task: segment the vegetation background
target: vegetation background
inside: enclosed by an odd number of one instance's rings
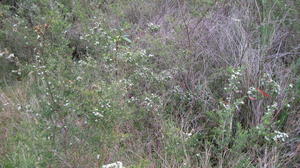
[[[0,0],[0,167],[9,168],[86,168],[97,167],[119,161],[126,167],[137,168],[149,167],[184,168],[255,168],[300,168],[300,59],[299,55],[300,43],[300,23],[299,19],[300,1],[294,0],[94,0]]]

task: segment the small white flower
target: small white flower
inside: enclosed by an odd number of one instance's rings
[[[277,108],[278,105],[276,101],[272,106],[273,108]]]
[[[9,59],[13,59],[15,57],[13,53],[12,53],[6,58]]]
[[[123,163],[119,161],[117,162],[105,165],[102,166],[102,168],[124,168],[123,165]]]
[[[103,115],[101,113],[97,112],[91,112],[97,117],[103,117]]]
[[[79,76],[75,79],[78,81],[82,80],[82,77]]]
[[[241,22],[241,20],[240,19],[232,18],[231,19],[236,22]]]
[[[267,136],[263,137],[268,141],[270,141],[270,140]]]

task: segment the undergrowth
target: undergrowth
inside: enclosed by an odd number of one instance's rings
[[[128,0],[124,1],[98,0],[71,0],[11,1],[5,0],[0,3],[0,167],[10,168],[49,167],[124,167],[140,168],[144,167],[227,168],[252,168],[299,167],[300,138],[299,115],[300,92],[299,33],[299,3],[295,0],[258,0],[242,1],[230,0],[226,1],[196,0],[187,1],[175,0]]]

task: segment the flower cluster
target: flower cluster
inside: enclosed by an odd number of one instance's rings
[[[275,135],[273,138],[273,139],[275,142],[282,141],[283,142],[289,137],[288,134],[278,131],[274,130],[276,131],[274,131]]]
[[[149,59],[150,58],[154,56],[155,55],[149,54],[147,54],[146,50],[140,50],[136,51],[133,52],[131,51],[121,52],[117,53],[117,55],[118,59],[119,59],[127,63],[128,63],[138,66],[138,65],[142,65],[146,63]]]
[[[155,32],[159,31],[160,27],[160,25],[155,24],[151,22],[147,24],[148,27],[151,32]]]
[[[161,99],[158,95],[152,94],[148,95],[150,96],[145,97],[141,104],[142,106],[146,107],[147,110],[153,110],[157,111],[163,104]]]
[[[105,114],[112,112],[113,109],[109,100],[103,100],[99,103],[100,107],[99,108],[95,108],[93,112],[92,110],[92,119],[96,122],[98,122],[100,118],[103,118]]]
[[[266,126],[271,124],[272,123],[273,115],[275,111],[278,107],[278,105],[276,101],[273,105],[269,106],[267,106],[267,111],[264,115],[262,119],[263,120],[263,124]]]
[[[273,95],[275,96],[279,95],[279,94],[281,90],[281,88],[279,84],[274,80],[273,80],[271,75],[267,73],[264,73],[262,78],[261,79],[261,85],[266,87],[267,90],[265,91],[267,91]]]
[[[123,163],[119,161],[118,162],[107,164],[102,166],[102,168],[124,168],[123,165]]]
[[[228,86],[223,89],[228,93],[239,93],[242,91],[240,90],[239,89],[239,85],[241,84],[240,79],[242,75],[242,69],[240,68],[236,68],[238,69],[231,69],[231,75],[228,82],[229,82]],[[229,98],[231,98],[230,96]]]
[[[100,117],[100,118],[104,116],[99,112],[91,112],[93,113],[95,117]]]
[[[250,87],[247,92],[248,96],[252,98],[257,99],[257,89],[253,87]]]

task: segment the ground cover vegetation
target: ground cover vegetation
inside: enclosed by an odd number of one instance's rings
[[[173,168],[282,168],[300,168],[300,48],[299,22],[300,1],[294,0],[94,0],[0,0],[0,167],[9,168],[83,168],[100,167],[112,163],[121,166],[135,168],[156,168],[160,167]]]

